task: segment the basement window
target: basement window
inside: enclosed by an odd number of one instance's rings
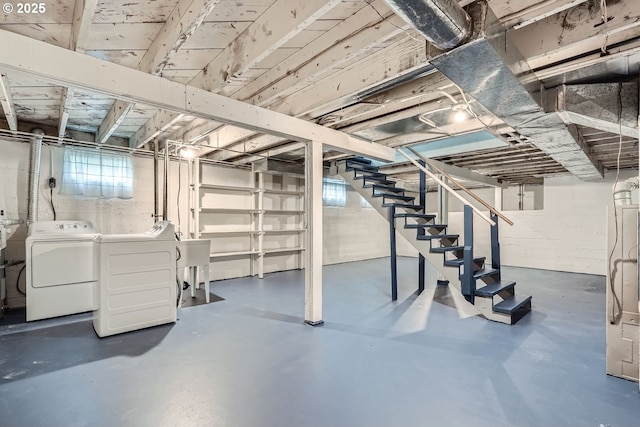
[[[344,207],[346,204],[346,184],[344,181],[333,179],[327,178],[323,178],[323,205],[331,207]]]
[[[112,198],[128,199],[133,198],[133,171],[132,156],[124,154],[107,152],[103,150],[87,149],[67,146],[64,150],[63,171],[62,179],[61,194],[85,197],[94,197],[107,199]]]

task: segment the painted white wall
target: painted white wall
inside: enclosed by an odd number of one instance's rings
[[[83,198],[59,195],[63,151],[60,146],[45,146],[42,151],[40,185],[39,220],[53,220],[47,180],[53,175],[59,183],[52,193],[58,220],[89,220],[99,233],[108,234],[142,233],[154,224],[153,158],[133,157],[135,171],[134,198],[130,200]],[[350,189],[346,208],[324,208],[324,248],[325,264],[329,264],[389,256],[388,223],[373,209],[360,207],[360,195]],[[5,217],[26,222],[29,157],[29,144],[0,139],[0,209],[5,210]],[[189,208],[189,167],[186,161],[181,163],[171,161],[169,178],[168,217],[185,238],[189,237],[188,223],[191,212]],[[203,169],[203,181],[230,186],[253,186],[254,174],[250,171],[207,165]],[[251,262],[249,257],[215,259],[211,265],[212,280],[246,276],[251,273]],[[297,268],[304,265],[301,252],[265,256],[265,272],[271,272]],[[5,254],[8,260],[23,260],[25,256],[25,242],[28,227],[23,222],[9,240]],[[10,308],[24,306],[24,297],[15,290],[19,266],[7,269],[7,297]],[[251,206],[251,195],[240,196],[230,194],[218,196],[207,195],[207,201],[219,206]],[[248,239],[232,236],[214,240],[212,251],[225,252],[248,246]],[[295,235],[269,236],[265,238],[265,247],[274,248],[304,245],[303,238]],[[293,227],[298,218],[265,215],[265,229]],[[265,187],[290,189],[303,188],[294,178],[266,177]],[[291,200],[270,195],[265,198],[265,207],[274,209],[295,208]],[[218,223],[222,227],[249,226],[249,218],[234,215],[225,215]],[[21,290],[25,285],[23,272],[20,283]],[[178,188],[180,188],[180,209],[178,209]]]
[[[608,173],[603,181],[595,182],[584,182],[572,176],[559,176],[545,179],[543,209],[522,211],[505,209],[504,214],[515,223],[512,227],[500,221],[501,260],[503,265],[605,275],[607,258],[605,232],[607,206],[612,204],[612,187],[615,181],[615,173]],[[487,223],[475,215],[474,222],[474,256],[486,256],[490,261],[490,229]],[[460,202],[450,197],[449,232],[463,235],[463,215]],[[495,194],[493,189],[473,190],[491,204],[495,204]],[[621,181],[637,174],[637,171],[621,171],[620,177]],[[436,200],[430,193],[428,200],[431,206],[435,206]],[[637,191],[633,193],[634,204],[639,200]],[[402,254],[409,256],[416,256],[415,251]]]

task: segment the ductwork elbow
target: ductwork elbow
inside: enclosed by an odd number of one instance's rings
[[[637,176],[628,179],[622,182],[617,183],[613,187],[613,191],[614,201],[616,205],[628,205],[632,204],[631,191],[640,188],[640,181]]]
[[[441,50],[447,50],[458,46],[470,38],[472,31],[472,19],[455,0],[385,0],[392,10],[407,22],[415,27],[428,41]]]

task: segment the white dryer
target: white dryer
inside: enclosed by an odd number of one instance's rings
[[[98,276],[96,242],[98,235],[90,223],[85,221],[44,221],[32,223],[29,227],[29,235],[26,240],[26,320],[30,321],[90,311],[94,310],[94,294]]]

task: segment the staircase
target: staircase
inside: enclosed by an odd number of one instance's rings
[[[390,222],[392,236],[396,232],[405,237],[424,258],[431,263],[450,284],[460,291],[468,302],[474,305],[481,314],[488,319],[507,324],[514,324],[531,311],[531,296],[522,297],[515,294],[515,282],[502,280],[499,262],[499,249],[497,241],[497,225],[492,228],[492,260],[490,266],[486,264],[486,257],[473,257],[473,213],[470,206],[465,206],[465,241],[461,243],[459,234],[449,232],[447,224],[438,223],[435,215],[425,213],[425,205],[416,202],[414,197],[406,196],[403,189],[395,186],[395,181],[391,180],[367,159],[353,158],[337,162],[338,174],[357,191],[381,214]],[[395,256],[394,236],[392,238],[392,257]],[[394,286],[392,286],[392,298],[396,298]],[[497,223],[498,218],[492,215],[492,219]],[[392,266],[392,276],[396,275]],[[465,270],[473,273],[466,275]]]

